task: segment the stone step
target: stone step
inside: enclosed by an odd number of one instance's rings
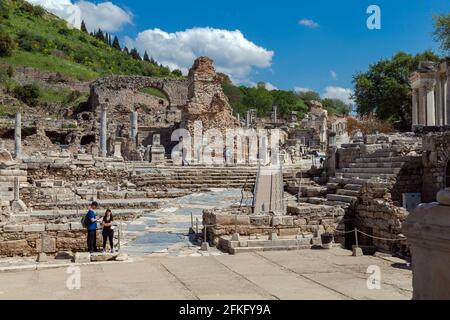
[[[338,183],[333,182],[329,182],[328,184],[327,182],[326,188],[327,186],[327,190],[335,190],[339,188],[340,184]]]
[[[336,183],[345,185],[350,184],[356,184],[360,185],[360,186],[369,181],[369,179],[351,178],[334,177],[329,179],[331,183]]]
[[[344,209],[345,209],[349,208],[350,204],[345,202],[335,201],[327,200],[324,204],[328,206],[338,206]]]
[[[358,191],[358,193],[361,189],[361,185],[359,184],[346,184],[344,187],[345,190]]]
[[[355,163],[350,163],[349,166],[351,168],[401,168],[404,164],[404,162],[353,162]]]
[[[352,173],[361,174],[359,173],[368,174],[394,174],[394,175],[398,174],[401,170],[401,168],[343,168],[339,170],[337,170],[337,173]]]
[[[372,155],[370,155],[365,157],[359,158],[354,161],[356,163],[380,163],[397,162],[408,162],[415,159],[420,159],[421,157],[402,156],[386,157],[372,157]]]
[[[341,195],[337,194],[328,194],[327,196],[327,200],[332,201],[344,202],[345,203],[352,204],[356,202],[357,202],[358,198],[354,196]]]
[[[373,178],[378,178],[383,180],[387,180],[392,179],[396,177],[396,174],[385,174],[367,173],[336,173],[336,177],[352,179],[356,179],[356,178],[369,180]]]
[[[338,195],[342,195],[346,196],[357,197],[360,195],[360,191],[350,190],[342,189],[338,189],[336,193]]]

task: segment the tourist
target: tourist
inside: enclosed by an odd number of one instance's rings
[[[85,218],[85,223],[87,230],[87,239],[88,249],[89,253],[98,252],[96,239],[97,223],[98,219],[95,211],[98,207],[98,203],[94,201],[90,206]]]
[[[113,217],[112,212],[110,209],[106,210],[106,211],[102,221],[103,231],[102,229],[103,243],[103,253],[106,253],[106,245],[109,239],[110,248],[112,254],[114,251],[113,238],[114,234]]]

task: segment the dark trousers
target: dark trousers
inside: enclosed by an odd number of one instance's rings
[[[106,245],[109,238],[110,249],[112,250],[114,248],[113,243],[114,230],[110,229],[103,229],[102,233],[103,239],[103,249],[106,250]]]
[[[87,233],[87,238],[88,252],[94,252],[98,251],[96,243],[97,243],[96,238],[96,230],[88,230]]]

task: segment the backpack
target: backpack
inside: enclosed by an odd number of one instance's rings
[[[89,219],[88,218],[87,214],[81,219],[81,223],[83,227],[83,228],[87,228],[88,226]]]

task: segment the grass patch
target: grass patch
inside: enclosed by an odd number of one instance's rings
[[[160,98],[165,99],[163,100],[168,100],[167,96],[162,92],[156,88],[148,87],[140,90],[141,93],[143,93]]]
[[[87,81],[92,80],[98,77],[98,73],[95,72],[86,67],[64,59],[39,53],[34,53],[23,51],[18,51],[16,50],[12,56],[0,58],[0,63],[6,63],[15,66],[23,66],[62,74],[63,75],[75,78],[81,81]]]

